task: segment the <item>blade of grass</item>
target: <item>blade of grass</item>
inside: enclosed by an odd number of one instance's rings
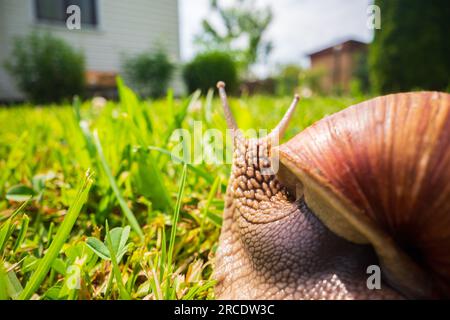
[[[4,269],[3,265],[3,261],[0,260],[0,300],[7,300],[9,297],[7,290],[7,275],[5,270]]]
[[[168,144],[173,133],[177,128],[181,128],[184,120],[188,113],[188,111],[192,109],[193,105],[195,105],[199,99],[201,95],[201,90],[196,90],[191,96],[184,101],[179,111],[175,114],[173,118],[173,122],[169,126],[166,132],[166,136],[163,140],[162,147],[167,147]],[[161,161],[161,153],[156,160],[157,163],[161,164],[161,168],[165,166],[165,161]]]
[[[173,155],[170,151],[156,146],[148,146],[148,149],[151,150],[157,151],[163,154],[170,156],[174,160],[175,160],[180,163],[186,164],[190,170],[191,170],[198,175],[203,178],[208,182],[212,184],[214,181],[214,176],[210,174],[200,168],[186,162],[182,159]],[[226,187],[226,184],[222,183],[222,185]]]
[[[152,289],[153,292],[155,296],[156,300],[162,300],[163,297],[161,288],[160,281],[157,276],[156,271],[153,264],[150,259],[150,261],[149,262],[151,270],[150,271],[152,275],[152,281],[149,279],[148,281],[150,282]]]
[[[14,271],[15,270],[11,270],[7,271],[7,284],[8,294],[12,299],[16,299],[18,295],[22,292],[23,288],[17,276]]]
[[[168,268],[172,268],[169,266],[171,266],[173,258],[173,249],[174,249],[177,226],[179,215],[181,207],[181,203],[184,190],[187,172],[187,167],[186,163],[183,167],[182,175],[181,176],[180,183],[177,195],[177,199],[173,217],[172,222],[172,227],[170,236],[168,253],[167,258],[168,263]]]
[[[84,138],[85,140],[86,148],[92,161],[95,159],[95,147],[92,141],[92,138],[89,129],[86,124],[88,123],[82,121],[81,112],[81,102],[78,96],[76,96],[73,101],[72,105],[75,118],[78,125],[79,130]]]
[[[108,300],[109,299],[112,292],[113,286],[114,272],[111,272],[108,277],[107,284],[106,282],[105,294],[104,299]]]
[[[136,218],[133,213],[128,207],[117,185],[105,158],[101,144],[98,135],[97,131],[95,130],[93,135],[94,137],[94,141],[97,151],[98,156],[102,165],[102,167],[108,179],[110,184],[122,210],[129,222],[134,231],[138,234],[141,239],[144,240],[144,234]]]
[[[172,274],[172,269],[173,253],[175,242],[177,227],[178,220],[180,212],[182,199],[186,180],[187,172],[187,166],[188,165],[184,164],[179,187],[177,195],[177,199],[175,208],[174,213],[172,219],[172,225],[167,256],[167,268],[166,270],[168,275]],[[170,287],[169,283],[170,281],[170,277],[171,276],[167,276],[167,282],[165,294],[165,297],[167,300],[170,293]]]
[[[83,206],[87,200],[88,193],[93,182],[92,174],[88,171],[84,180],[78,190],[77,194],[66,215],[61,225],[48,250],[42,259],[21,293],[18,298],[20,300],[25,300],[30,298],[37,290],[47,274],[58,255],[61,249],[68,237]]]
[[[160,272],[160,282],[162,282],[163,281],[165,266],[164,264],[166,260],[167,248],[165,228],[164,227],[160,229],[162,230],[161,248],[159,260]]]
[[[131,297],[127,291],[122,281],[122,277],[117,261],[111,238],[111,233],[110,235],[108,222],[106,219],[106,240],[108,248],[110,253],[110,257],[113,268],[113,271],[120,294],[120,298],[124,300],[131,300]]]
[[[208,211],[215,194],[217,193],[217,190],[220,184],[221,178],[219,175],[215,180],[212,186],[207,199],[207,202],[204,208],[201,223],[201,234],[203,234],[205,220],[208,214]]]
[[[13,249],[14,254],[18,249],[19,249],[25,239],[26,234],[28,229],[29,221],[29,217],[26,215],[24,215],[21,222],[21,226],[20,231]]]
[[[135,152],[137,167],[137,173],[135,177],[136,185],[138,192],[151,200],[154,208],[162,210],[171,211],[173,210],[173,204],[169,193],[164,183],[161,170],[157,166],[152,154],[150,150],[139,148]]]
[[[212,102],[214,95],[214,91],[213,89],[209,89],[206,96],[206,99],[204,107],[204,118],[208,124],[211,123],[212,119]]]
[[[14,219],[23,209],[28,203],[30,199],[28,199],[22,203],[2,225],[0,229],[0,255],[3,255],[3,250],[5,249],[7,242],[13,231],[15,226],[12,223]]]
[[[194,299],[196,294],[199,292],[205,291],[216,284],[216,281],[209,281],[204,284],[200,286],[195,286],[190,289],[186,294],[186,295],[182,297],[182,300],[190,300]]]
[[[196,102],[197,102],[201,95],[201,91],[200,90],[196,90],[183,104],[181,108],[175,115],[173,123],[170,125],[167,131],[167,135],[165,139],[164,138],[164,142],[163,146],[167,146],[173,131],[178,128],[181,128],[183,122],[186,117],[188,112]],[[156,162],[159,162],[159,158],[157,159],[158,161]]]

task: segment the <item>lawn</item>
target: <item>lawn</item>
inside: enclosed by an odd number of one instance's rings
[[[202,97],[197,93],[183,99],[176,99],[169,93],[165,99],[141,102],[127,86],[119,85],[120,101],[103,104],[88,101],[71,105],[0,107],[0,299],[214,299],[214,281],[211,277],[220,229],[225,189],[230,168],[229,164],[207,164],[196,159],[186,164],[171,157],[170,152],[176,144],[170,138],[175,129],[183,128],[191,132],[213,128],[226,131],[219,101],[211,94]],[[290,103],[291,97],[278,98],[265,96],[253,96],[230,100],[240,128],[273,128]],[[284,140],[319,119],[362,99],[314,97],[302,99]]]

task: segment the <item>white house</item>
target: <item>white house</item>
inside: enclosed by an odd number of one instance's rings
[[[110,81],[121,69],[123,55],[131,55],[153,49],[157,46],[163,46],[176,63],[180,60],[178,0],[131,0],[127,1],[119,0],[0,0],[0,101],[23,100],[23,95],[15,86],[14,81],[3,67],[5,59],[10,55],[15,37],[26,35],[34,30],[48,31],[53,35],[63,38],[74,47],[83,50],[85,54],[88,83],[93,84],[97,81]],[[66,11],[69,6],[74,4],[78,5],[81,10],[81,20],[80,29],[68,29],[66,22],[69,15]],[[178,92],[181,88],[180,82],[176,80],[172,84]]]

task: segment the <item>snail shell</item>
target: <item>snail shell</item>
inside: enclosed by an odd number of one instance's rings
[[[369,243],[373,245],[387,274],[388,280],[407,294],[417,297],[435,295],[436,290],[441,295],[450,296],[450,94],[435,92],[418,92],[394,94],[375,98],[347,108],[312,125],[278,148],[281,164],[279,179],[293,192],[300,191],[308,205],[327,227],[337,234],[355,243]]]

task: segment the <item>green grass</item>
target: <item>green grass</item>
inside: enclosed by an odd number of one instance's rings
[[[193,133],[195,121],[201,121],[204,130],[214,128],[224,132],[225,126],[219,101],[210,95],[203,97],[198,93],[183,99],[174,99],[170,91],[166,99],[155,101],[140,101],[128,87],[120,85],[121,100],[117,103],[109,102],[103,107],[93,105],[91,101],[60,106],[24,106],[0,109],[0,299],[213,299],[214,282],[211,277],[220,229],[225,188],[230,168],[227,164],[188,163],[183,166],[183,159],[173,160],[169,155],[175,144],[169,140],[173,130],[181,127]],[[257,96],[230,100],[241,128],[273,128],[291,102],[291,97],[280,98]],[[318,98],[302,99],[284,140],[319,119],[357,101],[349,98]]]

